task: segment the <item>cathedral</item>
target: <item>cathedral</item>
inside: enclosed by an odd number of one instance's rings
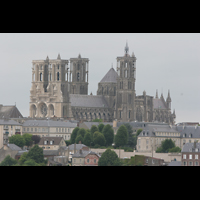
[[[91,121],[94,119],[102,119],[109,122],[116,119],[123,122],[137,121],[154,122],[165,122],[174,125],[176,116],[175,111],[171,114],[171,101],[170,92],[168,91],[167,99],[165,100],[162,93],[159,99],[157,90],[155,98],[149,95],[144,91],[142,95],[136,95],[135,87],[136,75],[136,58],[134,54],[129,55],[129,48],[126,43],[123,56],[117,58],[117,64],[116,71],[113,67],[109,70],[98,84],[97,96],[92,94],[88,95],[89,58],[82,58],[80,54],[75,58],[71,58],[67,60],[62,59],[59,53],[57,59],[49,59],[47,55],[46,60],[32,60],[32,85],[30,91],[30,113],[30,118],[36,118],[55,117],[67,119],[73,119],[83,121]]]

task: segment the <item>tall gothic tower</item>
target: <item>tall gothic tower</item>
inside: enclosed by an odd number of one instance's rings
[[[47,55],[46,60],[33,60],[32,63],[33,64],[32,71],[32,86],[30,92],[30,117],[50,117],[54,116],[58,117],[71,118],[72,116],[70,102],[69,97],[70,85],[68,82],[68,60],[62,60],[59,53],[57,59],[50,60]],[[67,81],[66,79],[67,76]]]
[[[73,94],[82,94],[87,95],[88,93],[88,79],[89,63],[89,59],[87,58],[81,58],[81,56],[79,53],[78,58],[70,58],[70,93]]]
[[[136,58],[133,52],[132,56],[130,56],[128,52],[129,52],[129,48],[127,44],[127,42],[125,48],[125,53],[123,57],[117,57],[117,71],[118,75],[117,82],[117,90],[116,97],[115,112],[114,116],[119,120],[124,121],[131,121],[135,120],[135,91],[136,71]]]

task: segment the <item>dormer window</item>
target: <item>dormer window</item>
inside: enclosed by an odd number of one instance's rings
[[[50,141],[50,145],[54,144],[53,143],[53,141]]]
[[[186,133],[185,134],[184,132],[183,137],[186,137]]]
[[[195,148],[195,152],[198,152],[198,148]]]
[[[190,133],[189,135],[190,139],[192,137],[192,133]]]
[[[145,136],[145,131],[143,131],[143,136]]]
[[[44,144],[47,144],[47,141],[44,141]]]

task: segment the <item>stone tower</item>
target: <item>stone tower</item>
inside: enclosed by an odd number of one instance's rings
[[[122,121],[131,121],[135,120],[135,91],[136,71],[136,58],[133,52],[132,56],[130,56],[128,52],[130,51],[126,42],[125,53],[123,57],[117,57],[117,70],[118,76],[117,81],[117,85],[116,100],[114,117]]]
[[[89,63],[89,59],[87,58],[81,58],[81,56],[79,53],[78,58],[70,58],[70,93],[73,94],[82,94],[87,95],[88,93],[88,79]]]
[[[70,85],[66,79],[68,75],[68,60],[62,60],[59,53],[57,59],[50,60],[47,55],[46,60],[33,60],[32,63],[33,64],[32,69],[32,86],[30,92],[30,117],[51,117],[55,116],[58,117],[71,118],[72,116],[69,95]]]

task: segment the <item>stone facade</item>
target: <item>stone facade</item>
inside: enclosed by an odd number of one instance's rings
[[[140,95],[136,96],[135,86],[136,78],[136,58],[134,52],[130,57],[128,45],[126,44],[124,56],[117,57],[117,71],[112,67],[98,84],[97,95],[88,94],[89,58],[82,58],[80,53],[77,58],[71,58],[69,60],[61,60],[60,54],[56,60],[50,60],[47,55],[46,60],[33,60],[32,77],[32,86],[30,92],[30,117],[50,117],[54,116],[69,119],[74,119],[82,121],[91,121],[94,119],[102,119],[109,122],[115,119],[125,122],[136,121],[144,121],[148,122],[157,121],[173,124],[176,117],[175,112],[171,113],[171,100],[169,91],[166,101],[164,98],[162,93],[159,99],[156,91],[156,97],[147,95],[145,91]],[[70,60],[70,67],[68,67],[68,63]]]

